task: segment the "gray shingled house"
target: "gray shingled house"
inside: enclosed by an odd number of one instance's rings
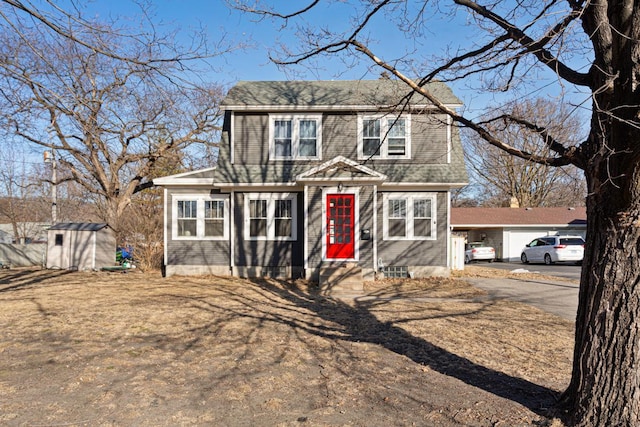
[[[458,131],[447,116],[437,111],[430,102],[419,96],[403,98],[408,89],[400,82],[383,79],[372,81],[274,81],[240,82],[229,91],[222,104],[225,113],[217,167],[154,179],[154,183],[165,188],[165,265],[167,274],[215,274],[245,276],[304,277],[317,281],[328,268],[349,268],[365,279],[373,279],[376,275],[417,277],[448,274],[450,190],[466,185],[467,179]],[[462,104],[443,83],[431,83],[428,88],[445,104],[454,109]]]

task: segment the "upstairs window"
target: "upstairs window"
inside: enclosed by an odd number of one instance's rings
[[[270,118],[270,159],[275,160],[316,159],[321,159],[321,115],[294,115],[278,116],[272,115]]]
[[[362,160],[370,158],[387,159],[410,159],[410,123],[409,116],[393,116],[389,115],[381,116],[368,116],[360,115],[358,121],[358,158]]]

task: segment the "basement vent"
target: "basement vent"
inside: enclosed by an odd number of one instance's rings
[[[382,269],[385,278],[407,278],[408,276],[408,267],[406,266],[387,266],[389,267],[385,267]]]

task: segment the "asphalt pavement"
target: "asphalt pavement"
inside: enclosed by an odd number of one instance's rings
[[[493,263],[486,266],[513,271],[519,269],[540,273],[548,276],[575,279],[575,282],[559,279],[542,280],[525,278],[519,279],[491,278],[466,278],[471,283],[477,287],[488,291],[490,296],[496,298],[503,298],[528,304],[550,313],[558,315],[568,320],[575,321],[578,301],[580,266],[558,265],[559,266],[534,265],[515,263]],[[556,270],[546,267],[556,267]]]

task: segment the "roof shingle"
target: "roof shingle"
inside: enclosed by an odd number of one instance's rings
[[[451,224],[454,226],[480,226],[535,225],[582,225],[586,224],[586,207],[580,207],[571,208],[563,207],[512,208],[496,208],[475,207],[471,208],[451,208]]]

